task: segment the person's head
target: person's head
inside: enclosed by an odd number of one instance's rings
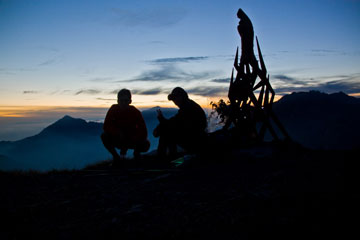
[[[189,99],[188,96],[188,95],[184,89],[180,87],[177,87],[172,90],[172,92],[168,95],[168,99],[170,102],[170,100],[174,102],[175,104],[175,105],[179,106],[179,107]]]
[[[239,9],[237,13],[237,17],[240,19],[242,19],[245,14],[243,10],[240,8]]]
[[[117,101],[120,106],[127,106],[132,102],[131,98],[131,94],[130,90],[126,89],[121,89],[118,93],[117,97]]]

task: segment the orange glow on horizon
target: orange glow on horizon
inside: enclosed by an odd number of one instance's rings
[[[98,107],[85,107],[81,106],[77,107],[67,106],[0,106],[0,117],[16,117],[20,118],[33,117],[39,115],[39,113],[45,114],[48,113],[61,113],[66,112],[70,114],[72,113],[81,112],[90,112],[93,110],[105,109],[104,108]]]
[[[48,106],[34,105],[30,106],[16,106],[6,105],[0,106],[0,117],[7,117],[22,118],[38,116],[40,112],[42,115],[48,113],[63,113],[72,114],[76,113],[78,114],[82,113],[85,114],[93,112],[106,112],[112,104],[116,104],[116,101],[113,102],[96,106],[76,106],[72,105],[68,106],[67,105],[61,106],[56,105]],[[165,100],[167,101],[140,101],[146,99],[135,97],[136,100],[130,105],[132,105],[140,109],[147,109],[155,107],[168,108],[178,108],[172,101]],[[190,98],[196,102],[204,109],[211,109],[210,102],[217,102],[221,99],[226,101],[229,99],[226,97],[213,97],[209,98],[198,96],[190,96]],[[278,101],[282,96],[276,95],[274,101]]]

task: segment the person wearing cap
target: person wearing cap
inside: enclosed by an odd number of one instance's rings
[[[153,133],[155,137],[159,137],[158,154],[160,158],[166,158],[168,149],[169,151],[170,158],[176,157],[177,151],[177,144],[185,150],[191,153],[197,152],[201,148],[201,144],[204,142],[206,134],[207,121],[205,113],[199,105],[188,97],[188,95],[184,89],[176,86],[168,96],[168,101],[173,101],[175,105],[179,107],[177,114],[169,119],[166,119],[159,108],[157,113],[157,117],[159,121],[159,125],[155,129]]]
[[[103,127],[104,132],[101,136],[102,141],[106,149],[112,154],[114,162],[112,163],[115,165],[120,164],[122,160],[124,160],[128,149],[134,149],[134,157],[137,158],[140,156],[140,152],[145,152],[150,148],[150,143],[147,138],[147,130],[145,122],[141,113],[137,108],[131,105],[131,92],[127,89],[123,89],[118,92],[117,99],[118,104],[115,104],[111,106],[106,115]],[[116,148],[120,149],[120,157],[117,152]]]

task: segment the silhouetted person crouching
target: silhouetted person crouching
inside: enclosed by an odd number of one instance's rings
[[[207,121],[205,113],[201,107],[195,102],[189,98],[185,90],[176,86],[168,96],[168,100],[173,101],[175,105],[179,107],[179,110],[177,114],[169,119],[166,119],[163,115],[160,109],[158,110],[157,117],[160,123],[155,129],[153,133],[155,137],[159,137],[158,154],[160,158],[164,159],[169,151],[170,159],[177,156],[177,144],[187,152],[194,153],[201,149],[205,140],[206,134]]]
[[[147,129],[141,113],[137,108],[131,105],[131,92],[127,89],[123,89],[118,92],[117,98],[118,103],[111,106],[106,115],[103,128],[104,132],[101,136],[102,141],[107,150],[112,154],[114,161],[114,165],[121,163],[124,159],[128,149],[134,149],[134,157],[137,158],[140,156],[140,152],[145,152],[150,148],[150,143],[147,139]],[[117,152],[116,148],[120,149],[120,157]]]

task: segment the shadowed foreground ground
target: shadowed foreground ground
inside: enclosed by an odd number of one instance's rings
[[[343,236],[343,232],[339,227],[343,219],[345,205],[355,201],[360,196],[356,193],[344,198],[344,164],[355,160],[350,155],[360,151],[312,151],[293,146],[271,146],[229,151],[226,155],[203,159],[198,159],[191,165],[183,169],[155,168],[159,171],[151,171],[147,168],[137,169],[133,166],[129,166],[124,170],[110,170],[106,165],[96,167],[91,170],[42,173],[0,173],[1,196],[1,239],[13,239],[35,237],[47,237],[51,239],[95,239],[104,238],[109,239],[122,237],[133,239],[145,238],[149,239],[158,238],[178,239],[193,238],[251,239],[267,237],[319,239],[336,235]]]

